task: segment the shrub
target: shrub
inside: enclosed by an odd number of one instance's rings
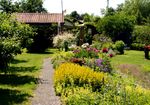
[[[102,58],[94,59],[87,59],[85,63],[85,65],[91,68],[95,71],[104,72],[109,72],[109,74],[112,70],[112,67],[110,63],[109,57],[105,54],[105,56],[104,54]]]
[[[131,45],[131,49],[134,50],[138,50],[143,51],[144,49],[145,44],[137,43],[132,43]]]
[[[65,62],[71,61],[70,60],[74,55],[71,51],[69,52],[62,52],[54,54],[53,55],[51,60],[53,64],[53,67],[56,68],[61,64]]]
[[[97,25],[97,30],[98,28],[99,32],[103,33],[112,38],[112,41],[123,40],[126,44],[130,44],[131,39],[130,41],[132,31],[133,31],[135,20],[135,18],[131,16],[128,16],[122,13],[118,13],[120,14],[117,14],[110,16],[105,17],[99,21]]]
[[[28,25],[22,24],[18,22],[17,22],[15,18],[8,14],[2,13],[0,13],[0,69],[1,71],[6,73],[10,62],[13,60],[14,56],[21,53],[21,49],[31,45],[30,44],[33,42],[32,37],[34,36],[33,29]]]
[[[118,52],[119,51],[120,54],[124,54],[124,49],[125,45],[123,41],[116,41],[115,44],[115,48]]]
[[[97,48],[95,49],[101,50],[102,46],[102,43],[98,42],[99,41],[94,41],[92,45],[90,46],[95,48]]]
[[[53,38],[53,43],[55,48],[56,47],[60,49],[60,48],[64,48],[67,47],[73,43],[74,43],[74,42],[76,38],[72,35],[74,34],[68,33],[63,33],[62,35],[58,35]]]
[[[92,71],[90,68],[71,63],[63,63],[65,64],[61,64],[55,71],[54,77],[54,81],[56,92],[57,94],[61,94],[63,88],[65,88],[69,86],[77,86],[82,87],[86,85],[89,86],[91,86],[93,90],[97,90],[101,88],[100,87],[104,84],[105,84],[106,80],[106,75],[104,73],[96,72]]]

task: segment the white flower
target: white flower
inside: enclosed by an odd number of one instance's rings
[[[55,47],[63,47],[64,43],[65,42],[67,41],[70,45],[74,40],[75,42],[76,37],[72,36],[74,35],[70,33],[63,33],[62,35],[58,35],[53,38],[53,43]]]
[[[81,47],[84,48],[86,48],[90,45],[88,43],[84,43]]]
[[[75,44],[71,44],[73,45],[69,46],[69,49],[73,49],[77,47]]]

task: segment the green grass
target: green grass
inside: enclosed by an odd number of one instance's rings
[[[123,55],[118,55],[112,58],[111,61],[111,62],[115,69],[119,69],[122,72],[126,74],[127,74],[131,75],[137,79],[141,82],[145,84],[143,85],[148,85],[150,88],[150,60],[145,59],[144,56],[144,51],[138,51],[128,50],[130,51],[125,51],[125,54]]]
[[[51,49],[46,52],[47,53],[41,54],[36,54],[24,53],[15,57],[15,59],[11,64],[9,70],[8,68],[8,73],[6,76],[4,73],[0,73],[0,105],[30,105],[30,103],[29,98],[33,96],[34,96],[33,91],[36,88],[37,84],[38,76],[39,76],[43,61],[44,58],[46,58],[50,57],[53,53],[57,51],[58,50],[52,49]]]

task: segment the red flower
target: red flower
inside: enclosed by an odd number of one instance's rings
[[[102,51],[103,53],[107,53],[108,51],[108,49],[107,48],[103,48]]]
[[[113,57],[113,54],[109,54],[109,57]]]

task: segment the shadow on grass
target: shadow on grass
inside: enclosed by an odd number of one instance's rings
[[[37,83],[37,80],[39,79],[29,76],[21,76],[13,74],[8,75],[7,73],[7,75],[3,74],[0,74],[0,84],[6,85],[10,85],[14,86],[27,84],[28,82],[28,84],[34,82],[32,83]]]
[[[17,90],[3,89],[0,88],[0,105],[7,105],[20,104],[21,105],[21,103],[28,99],[30,97],[32,97],[28,94],[26,94],[21,92]]]
[[[27,52],[30,54],[42,54],[40,55],[49,54],[53,54],[55,53],[50,51],[46,51],[44,52]]]
[[[59,50],[57,49],[49,49],[51,48],[47,49],[47,50],[43,52],[44,51],[40,52],[29,52],[27,53],[34,54],[44,54],[42,55],[47,54],[53,54],[57,52],[59,52]]]
[[[6,70],[10,73],[23,72],[34,72],[38,70],[35,66],[27,67],[17,67],[13,66],[11,67],[8,68],[10,69]]]

